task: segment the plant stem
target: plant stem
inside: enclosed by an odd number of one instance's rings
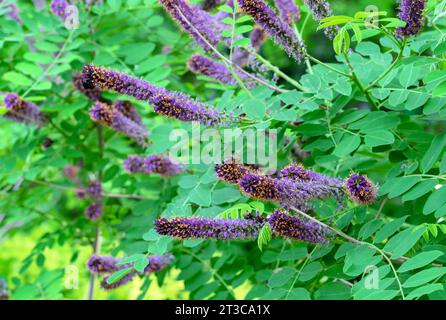
[[[352,76],[349,74],[339,70],[321,61],[307,53],[306,52],[307,57],[312,61],[322,66],[345,77],[352,79]]]

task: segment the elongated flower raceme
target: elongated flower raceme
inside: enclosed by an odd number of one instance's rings
[[[165,218],[159,218],[155,223],[155,230],[161,235],[165,235],[184,240],[185,239],[220,239],[224,240],[235,239],[251,239],[256,238],[263,223],[253,219],[216,219],[193,217],[191,218],[174,218],[169,220]]]
[[[349,177],[345,182],[345,187],[351,199],[355,202],[359,204],[367,205],[371,204],[376,200],[377,196],[377,188],[367,177],[354,173],[349,176]]]
[[[32,123],[41,126],[46,122],[44,115],[40,111],[39,107],[31,102],[23,100],[15,93],[8,93],[4,99],[4,103],[8,111],[3,115],[9,119],[21,123]]]
[[[137,142],[139,144],[143,146],[147,145],[147,140],[148,134],[146,129],[142,126],[138,124],[126,117],[120,112],[111,106],[105,103],[97,102],[90,110],[90,115],[91,119],[126,135]]]
[[[305,220],[301,218],[289,215],[286,211],[277,210],[269,216],[268,221],[274,234],[282,237],[305,241],[306,242],[319,244],[324,244],[328,243],[328,231],[318,224],[314,222]]]
[[[402,21],[406,22],[406,26],[398,28],[396,32],[399,37],[409,37],[418,34],[424,23],[423,13],[426,4],[426,0],[401,0],[399,17]]]
[[[240,189],[249,196],[257,199],[278,202],[286,208],[294,207],[303,211],[307,211],[313,208],[313,200],[319,199],[334,198],[341,207],[344,200],[343,195],[338,188],[333,188],[318,181],[296,181],[286,178],[279,179],[259,174],[252,174],[248,173],[239,182]]]
[[[106,102],[101,97],[101,92],[98,88],[86,89],[83,85],[82,74],[78,72],[74,73],[73,72],[72,79],[73,87],[79,91],[90,100],[93,101],[99,101]]]
[[[90,181],[87,188],[87,192],[92,198],[96,199],[100,197],[102,193],[102,186],[100,182],[96,180],[91,180],[93,181]]]
[[[122,268],[116,264],[120,261],[111,256],[104,256],[94,255],[90,257],[90,258],[87,262],[87,266],[90,271],[96,273],[100,274],[103,273],[112,273]]]
[[[300,11],[293,0],[275,0],[276,5],[279,10],[282,20],[286,22],[287,24],[291,25],[291,24],[300,20]]]
[[[140,115],[138,113],[135,107],[128,101],[118,100],[113,103],[113,107],[120,112],[126,117],[133,121],[134,122],[140,125],[143,125],[142,119]]]
[[[167,253],[163,255],[152,256],[148,256],[149,264],[144,270],[144,274],[151,274],[151,273],[159,271],[165,268],[173,262],[174,258],[173,254]]]
[[[148,157],[133,156],[129,156],[124,162],[124,166],[125,170],[131,173],[142,173],[147,174],[156,173],[162,176],[173,176],[178,174],[183,171],[183,167],[179,164],[173,160],[167,157],[160,155],[152,155]]]
[[[224,124],[229,122],[224,115],[215,110],[208,108],[201,103],[184,94],[169,91],[163,88],[157,87],[137,78],[129,76],[123,73],[91,65],[85,65],[83,68],[83,83],[85,88],[89,89],[96,88],[113,91],[121,94],[131,96],[139,100],[148,102],[154,105],[155,112],[184,121],[197,121],[209,125]]]
[[[207,57],[200,55],[194,55],[189,59],[188,64],[189,68],[195,73],[204,75],[217,80],[224,84],[237,85],[237,81],[227,67],[222,63],[217,62]],[[237,70],[234,69],[234,74],[235,72],[242,82],[243,81],[248,88],[252,88],[256,85],[251,79]]]
[[[159,0],[161,4],[177,23],[206,51],[213,51],[211,47],[206,42],[207,41],[211,46],[216,47],[221,38],[221,30],[213,21],[212,17],[206,12],[197,7],[192,8],[185,0]],[[201,38],[201,36],[207,40],[205,41]]]
[[[241,179],[248,173],[256,172],[259,167],[255,165],[243,164],[238,163],[234,160],[230,160],[220,164],[215,164],[214,169],[216,175],[220,180],[228,182],[234,184],[238,184]]]
[[[200,5],[200,8],[205,11],[210,11],[217,7],[221,4],[223,0],[203,0]]]
[[[324,0],[304,0],[305,4],[309,7],[313,14],[314,19],[318,21],[322,20],[331,16],[332,16],[332,11],[328,2]],[[333,39],[334,37],[337,33],[340,27],[336,26],[331,26],[324,29],[324,33],[329,39]]]
[[[63,19],[65,19],[67,15],[66,12],[67,6],[69,5],[67,1],[65,0],[52,0],[50,5],[51,9],[52,12],[60,18]]]
[[[250,15],[259,26],[273,38],[276,43],[284,49],[286,53],[297,61],[301,61],[305,50],[304,46],[300,40],[296,36],[291,28],[277,16],[275,12],[262,0],[237,0],[239,3],[242,11]]]

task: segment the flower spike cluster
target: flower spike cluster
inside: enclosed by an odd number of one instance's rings
[[[161,4],[177,23],[206,51],[213,51],[210,45],[216,47],[221,37],[221,30],[213,21],[212,17],[206,12],[197,7],[192,8],[185,0],[159,0]],[[206,39],[205,42],[202,37]]]
[[[424,23],[423,13],[426,4],[426,0],[401,0],[399,17],[402,21],[406,22],[406,26],[398,28],[396,32],[399,37],[409,37],[418,34]]]
[[[268,221],[274,234],[282,237],[305,241],[311,243],[316,243],[324,244],[328,243],[328,231],[315,222],[305,220],[301,218],[289,215],[286,211],[276,210],[269,216]]]
[[[203,0],[200,5],[200,8],[205,11],[210,11],[219,6],[222,2],[222,0]]]
[[[314,19],[318,21],[322,20],[331,16],[332,16],[332,9],[330,8],[330,4],[325,0],[304,0],[305,3],[310,9],[313,14]],[[333,39],[337,33],[340,27],[336,26],[331,26],[324,29],[324,33],[329,39]]]
[[[286,23],[290,25],[295,22],[299,21],[301,16],[300,14],[300,10],[296,5],[294,1],[295,0],[275,0],[276,5],[279,10],[282,20],[286,22]]]
[[[215,164],[214,169],[216,175],[220,180],[235,184],[238,184],[241,179],[248,173],[252,173],[256,172],[259,167],[256,165],[242,164],[238,163],[233,159],[220,164]]]
[[[345,181],[345,188],[353,201],[359,204],[366,205],[372,204],[376,200],[377,196],[377,188],[367,177],[354,173]]]
[[[155,112],[184,121],[196,121],[203,124],[212,125],[220,124],[224,123],[223,115],[214,109],[208,108],[204,105],[194,100],[190,97],[182,93],[172,92],[162,88],[157,87],[137,78],[129,76],[123,73],[91,65],[85,65],[83,68],[83,84],[86,89],[98,88],[101,90],[110,90],[124,95],[131,96],[139,100],[153,104]]]
[[[227,67],[223,64],[215,61],[207,57],[200,55],[194,55],[189,59],[188,64],[189,68],[195,73],[204,75],[217,80],[224,84],[237,85],[237,80],[233,76]],[[255,85],[253,81],[245,75],[238,71],[234,70],[238,77],[245,83],[248,88],[253,88]]]
[[[42,127],[46,121],[44,116],[41,112],[37,105],[31,102],[23,100],[15,93],[8,93],[4,99],[4,103],[8,111],[4,115],[6,118],[16,122],[23,123],[32,123]]]
[[[99,122],[104,125],[124,134],[136,141],[139,145],[145,146],[147,143],[148,134],[146,129],[141,125],[129,119],[116,109],[109,105],[105,103],[97,102],[90,110],[90,116],[93,121]]]
[[[277,16],[275,12],[262,0],[236,0],[238,1],[243,12],[244,12],[251,16],[258,25],[273,38],[276,43],[284,49],[286,53],[297,61],[301,61],[305,50],[303,43],[298,39],[291,28]]]
[[[184,240],[187,239],[220,239],[224,240],[235,239],[253,239],[257,236],[261,227],[263,226],[264,222],[253,219],[217,219],[192,217],[190,218],[174,218],[169,220],[165,218],[159,218],[155,223],[155,230],[161,235],[165,235]]]
[[[182,172],[183,168],[181,165],[169,158],[161,155],[152,155],[146,158],[138,156],[129,156],[124,162],[124,166],[125,170],[131,173],[143,173],[145,174],[156,173],[162,176],[173,176],[178,174]]]
[[[108,290],[115,289],[133,280],[133,278],[139,273],[133,270],[117,281],[111,284],[107,282],[111,275],[113,273],[120,270],[131,267],[131,264],[119,264],[120,260],[110,256],[104,256],[94,255],[87,261],[87,266],[90,272],[98,274],[106,274],[100,283],[101,289]],[[148,275],[166,268],[174,259],[173,255],[168,253],[160,256],[151,256],[147,257],[149,263],[141,275]]]
[[[72,82],[75,89],[79,91],[90,100],[93,101],[97,101],[106,102],[101,97],[101,92],[98,88],[86,89],[83,85],[82,74],[78,72],[72,74]]]

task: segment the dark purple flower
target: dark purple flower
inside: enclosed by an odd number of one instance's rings
[[[118,100],[114,102],[113,107],[120,112],[125,116],[131,120],[138,124],[143,125],[142,119],[139,115],[135,107],[128,101]]]
[[[143,173],[145,174],[156,173],[163,176],[171,176],[176,175],[182,172],[183,168],[181,165],[169,158],[161,155],[152,155],[145,158],[138,156],[129,156],[124,162],[124,166],[125,170],[131,173]]]
[[[159,271],[163,269],[172,263],[174,259],[173,255],[169,253],[159,256],[148,256],[149,264],[144,270],[144,274],[148,274]]]
[[[279,10],[282,20],[286,22],[287,24],[291,25],[291,24],[300,20],[300,11],[293,0],[275,0],[276,5]]]
[[[200,8],[205,11],[210,11],[215,8],[219,6],[222,2],[224,0],[203,0],[200,5]]]
[[[206,42],[207,41],[211,46],[216,47],[221,37],[221,30],[214,22],[212,18],[209,14],[197,7],[191,7],[185,0],[159,0],[166,10],[179,25],[206,51],[213,51],[211,47]],[[201,36],[207,40],[205,41],[201,38]]]
[[[92,180],[94,181],[90,181],[87,188],[87,193],[93,198],[98,198],[101,196],[102,192],[102,187],[100,182],[96,180]]]
[[[189,59],[188,64],[189,68],[195,73],[204,75],[217,80],[225,84],[236,85],[239,83],[237,81],[233,76],[229,69],[222,63],[217,62],[207,57],[200,55],[194,55]],[[248,88],[253,88],[255,84],[252,80],[238,70],[234,69],[234,73],[236,73],[240,80],[244,82]]]
[[[102,215],[103,211],[102,204],[94,202],[94,203],[91,204],[86,208],[85,213],[86,217],[91,220],[95,220],[99,218]]]
[[[241,164],[236,162],[235,160],[231,160],[220,164],[216,164],[214,167],[214,171],[219,179],[230,183],[237,184],[247,173],[254,172],[258,169],[258,166],[254,165]]]
[[[147,145],[148,132],[144,127],[138,124],[126,117],[120,112],[111,106],[105,103],[97,102],[90,110],[90,116],[93,121],[97,121],[106,126],[124,134],[134,140],[138,143],[143,146]]]
[[[402,21],[406,22],[406,26],[398,28],[396,32],[399,37],[409,37],[418,34],[420,30],[424,23],[423,13],[426,4],[426,0],[401,0],[399,17]]]
[[[313,14],[314,19],[318,21],[322,20],[331,16],[332,16],[332,11],[328,2],[324,0],[304,0],[304,1],[308,7],[309,7]],[[331,26],[324,29],[324,33],[329,39],[333,39],[336,34],[338,33],[339,27],[337,26]]]
[[[343,189],[343,180],[337,178],[326,176],[305,168],[301,165],[293,164],[286,167],[280,171],[279,176],[281,178],[286,178],[295,181],[312,181],[317,182],[334,189],[338,189],[341,193]]]
[[[159,234],[173,237],[179,239],[221,239],[225,240],[232,239],[252,239],[258,236],[260,228],[264,225],[260,222],[252,219],[215,219],[194,217],[190,218],[178,218],[169,219],[163,218],[156,219],[155,228]]]
[[[345,181],[345,187],[352,200],[357,203],[366,205],[371,204],[376,200],[377,196],[377,188],[367,177],[354,173]]]
[[[40,126],[44,124],[46,120],[43,115],[35,104],[31,102],[22,100],[17,94],[13,93],[8,93],[4,99],[4,103],[8,111],[4,116],[9,119],[13,121],[24,123],[33,123]]]
[[[79,171],[80,170],[78,166],[70,165],[68,165],[64,167],[63,171],[65,175],[66,176],[71,179],[77,179]]]
[[[95,255],[91,256],[87,263],[87,266],[90,271],[96,273],[100,274],[103,273],[112,273],[120,269],[121,269],[121,267],[117,265],[118,260],[111,256],[104,256]]]
[[[117,281],[111,284],[110,284],[107,282],[110,277],[110,275],[105,276],[100,283],[101,288],[105,290],[110,290],[115,289],[119,287],[132,281],[136,274],[136,272],[134,271],[130,271],[130,272],[121,278]]]
[[[52,12],[60,18],[63,19],[67,18],[66,17],[66,9],[69,4],[68,3],[66,0],[52,0],[50,5],[51,9]]]
[[[41,145],[42,149],[46,149],[50,148],[53,144],[54,142],[51,138],[45,137]]]
[[[72,74],[72,82],[74,87],[83,94],[89,99],[92,101],[101,101],[106,102],[101,97],[101,92],[98,88],[86,89],[83,85],[83,83],[82,74],[77,72]]]
[[[284,49],[287,54],[296,60],[301,61],[305,49],[303,44],[296,36],[291,28],[279,18],[273,10],[262,0],[238,0],[242,11],[250,15],[259,26],[273,38],[276,43]]]
[[[305,220],[301,218],[295,217],[290,215],[286,212],[279,210],[275,210],[274,213],[269,216],[268,221],[271,227],[272,232],[276,235],[283,237],[290,238],[312,243],[319,243],[324,244],[328,243],[328,231],[318,224],[314,222]]]
[[[139,79],[128,76],[128,75],[92,65],[85,65],[83,68],[83,81],[84,87],[92,89],[96,87],[102,90],[110,90],[122,94],[134,97],[139,100],[148,102],[154,105],[154,110],[158,113],[184,121],[198,121],[204,124],[223,124],[223,115],[213,109],[208,108],[199,102],[184,94],[169,91],[163,88],[159,88]]]
[[[4,0],[0,0],[0,5],[0,9],[8,9],[9,7],[9,10],[5,15],[14,20],[20,24],[22,23],[22,22],[19,16],[19,12],[16,4],[14,3],[7,4],[5,5],[1,5],[1,4],[3,1]]]

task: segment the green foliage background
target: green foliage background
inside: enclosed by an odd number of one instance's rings
[[[362,83],[372,84],[386,69],[391,71],[368,91],[378,107],[371,109],[365,96],[356,83],[321,65],[313,64],[314,74],[307,74],[304,65],[297,65],[269,40],[259,53],[303,86],[303,93],[281,79],[278,83],[293,91],[279,95],[264,87],[256,87],[252,98],[239,88],[225,86],[190,72],[186,64],[190,56],[199,50],[166,14],[155,0],[109,0],[103,5],[90,8],[78,1],[80,28],[70,31],[46,7],[38,13],[31,1],[17,1],[23,26],[0,14],[0,92],[14,92],[40,105],[43,111],[49,113],[54,124],[40,129],[0,119],[0,276],[6,280],[13,299],[86,299],[89,276],[85,263],[91,254],[96,228],[100,228],[103,240],[101,252],[119,257],[170,252],[177,256],[173,267],[110,292],[96,289],[96,299],[169,299],[180,298],[203,299],[402,299],[402,291],[407,299],[446,299],[445,278],[446,246],[445,242],[446,188],[434,188],[446,180],[445,127],[446,108],[444,18],[432,23],[436,8],[444,7],[444,1],[429,1],[428,24],[420,35],[409,40],[402,51],[383,32],[351,43],[350,62]],[[191,166],[186,174],[167,180],[154,176],[132,176],[123,171],[122,162],[130,154],[150,154],[166,152],[172,144],[167,137],[173,128],[190,129],[190,125],[157,116],[148,105],[133,100],[151,133],[152,145],[143,151],[121,135],[105,129],[105,154],[100,155],[95,125],[87,116],[90,103],[71,86],[71,75],[88,63],[118,69],[172,90],[185,92],[222,109],[246,114],[255,127],[280,129],[279,168],[293,161],[303,161],[306,166],[329,175],[345,177],[352,171],[363,173],[381,186],[379,202],[369,207],[350,206],[338,213],[333,203],[320,203],[316,211],[319,218],[369,245],[354,245],[339,237],[327,246],[316,246],[278,239],[265,243],[261,252],[256,242],[188,241],[180,242],[155,235],[152,222],[160,215],[168,217],[197,215],[215,217],[223,212],[236,212],[242,206],[270,213],[273,204],[253,202],[233,187],[217,181],[210,166]],[[105,214],[98,223],[89,221],[83,215],[88,202],[78,199],[73,192],[35,183],[44,181],[70,187],[71,183],[62,173],[64,166],[82,161],[82,180],[88,182],[88,174],[103,171],[104,189],[110,193],[143,195],[143,200],[107,198]],[[332,44],[310,19],[302,35],[309,51],[315,57],[346,73],[350,72],[342,55],[336,56]],[[390,17],[395,17],[395,1],[331,1],[335,15],[352,16],[369,5],[376,5]],[[369,264],[379,268],[380,288],[371,290],[364,287],[363,271]],[[64,269],[69,264],[79,269],[79,289],[64,289]],[[293,155],[287,139],[297,142],[310,156],[304,160]],[[48,150],[40,147],[46,136],[55,141]],[[259,108],[252,110],[253,99],[264,101]],[[290,123],[290,119],[302,121],[298,127]]]

